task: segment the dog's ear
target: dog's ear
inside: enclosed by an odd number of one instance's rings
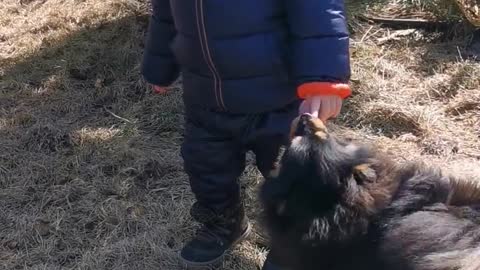
[[[371,164],[370,164],[364,163],[366,164],[361,164],[354,167],[353,174],[354,179],[359,183],[370,182],[375,182],[377,178],[377,175],[375,171],[371,166]]]

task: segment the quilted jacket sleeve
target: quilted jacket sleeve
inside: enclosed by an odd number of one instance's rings
[[[298,87],[304,83],[318,81],[322,82],[345,83],[349,82],[350,74],[349,36],[345,12],[344,0],[284,0],[286,10],[288,19],[289,28],[292,38],[291,42],[292,56],[292,70],[295,81]]]
[[[147,82],[156,85],[163,86],[167,86],[174,82],[179,75],[179,69],[172,51],[171,52],[170,44],[175,36],[176,32],[174,25],[170,7],[170,0],[152,0],[153,12],[151,17],[147,34],[147,38],[142,65],[142,73]]]

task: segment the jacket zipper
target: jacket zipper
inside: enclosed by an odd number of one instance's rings
[[[203,8],[203,0],[195,0],[196,10],[197,24],[198,32],[202,53],[205,60],[213,76],[214,82],[214,90],[216,102],[217,106],[221,108],[222,110],[226,111],[226,107],[224,103],[222,92],[222,83],[220,75],[213,62],[208,44],[208,42],[205,24],[205,20]]]

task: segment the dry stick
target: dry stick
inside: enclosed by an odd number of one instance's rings
[[[463,62],[465,61],[460,50],[459,46],[456,46],[457,51],[459,55],[459,57],[462,63]]]
[[[110,114],[114,117],[123,121],[130,123],[131,123],[133,122],[127,119],[117,115],[108,109],[104,106],[104,109]]]
[[[381,38],[378,39],[379,44],[381,45],[389,41],[398,39],[399,37],[403,37],[408,36],[415,33],[415,32],[419,30],[416,29],[406,29],[402,30],[397,30],[385,37]]]
[[[373,28],[373,26],[371,26],[366,32],[363,36],[360,41],[360,43],[364,43],[363,42],[366,38],[370,32]]]
[[[393,28],[400,28],[402,29],[407,28],[438,29],[447,29],[453,26],[453,23],[442,21],[434,21],[425,19],[413,18],[389,18],[373,16],[365,15],[356,15],[359,19],[367,22],[371,22],[383,24],[385,26]]]

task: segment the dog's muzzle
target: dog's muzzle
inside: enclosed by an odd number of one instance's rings
[[[312,135],[316,137],[322,141],[328,139],[328,131],[322,120],[313,116],[309,114],[302,114],[293,121],[291,126],[290,139],[297,137],[309,136]]]

